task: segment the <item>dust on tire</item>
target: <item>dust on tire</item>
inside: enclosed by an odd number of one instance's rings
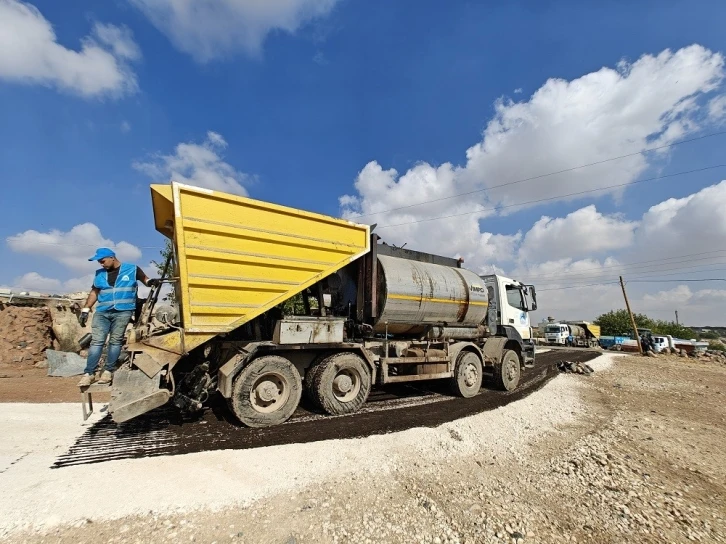
[[[317,363],[312,371],[312,379],[310,385],[310,394],[315,403],[326,412],[332,415],[343,415],[355,412],[365,403],[371,390],[372,382],[371,372],[367,364],[359,355],[349,352],[340,352],[328,356]],[[348,401],[341,401],[334,392],[334,380],[339,376],[341,371],[348,371],[358,375],[359,387],[355,395]]]
[[[254,360],[242,370],[235,380],[233,386],[232,397],[229,403],[234,414],[241,422],[250,427],[264,427],[276,425],[283,423],[289,419],[298,407],[302,393],[302,381],[297,370],[289,360],[283,357],[275,355],[267,355]],[[275,408],[268,412],[261,412],[259,408],[255,407],[252,400],[253,387],[265,377],[269,377],[272,383],[283,383],[287,390],[282,392],[284,396],[279,407]]]
[[[512,350],[505,350],[499,363],[495,363],[493,369],[493,377],[494,385],[499,389],[510,391],[515,390],[518,385],[521,378],[521,366],[518,354]]]
[[[470,351],[463,351],[458,355],[454,369],[454,374],[450,379],[450,388],[455,395],[467,398],[475,396],[481,388],[483,376],[483,365],[477,354]],[[469,375],[473,372],[475,376]]]

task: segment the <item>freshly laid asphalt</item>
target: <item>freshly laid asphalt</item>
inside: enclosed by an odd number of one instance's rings
[[[557,363],[561,361],[590,361],[601,353],[592,349],[551,350],[537,355],[535,366],[524,371],[518,388],[511,392],[496,390],[486,382],[478,395],[468,399],[450,396],[444,380],[376,388],[361,411],[351,415],[331,417],[308,406],[304,401],[290,420],[282,425],[259,429],[246,428],[240,425],[229,412],[223,399],[213,402],[210,408],[193,418],[183,417],[172,408],[162,408],[121,425],[114,424],[108,415],[88,429],[67,452],[56,460],[54,468],[122,459],[181,454],[227,449],[243,449],[335,439],[359,438],[371,435],[395,432],[415,427],[434,427],[444,423],[497,408],[525,397],[538,390],[558,374]]]

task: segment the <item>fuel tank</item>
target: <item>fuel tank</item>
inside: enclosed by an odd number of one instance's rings
[[[378,302],[379,316],[374,326],[375,331],[381,333],[387,330],[391,334],[422,334],[431,326],[435,324],[460,327],[477,327],[486,317],[488,306],[487,292],[483,281],[474,273],[468,270],[389,256],[378,255]]]

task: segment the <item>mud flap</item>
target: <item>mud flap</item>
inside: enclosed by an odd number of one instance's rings
[[[115,423],[122,423],[165,404],[170,400],[171,395],[168,390],[160,387],[161,373],[157,373],[154,377],[150,378],[142,371],[125,368],[121,368],[114,373],[113,383],[109,410]]]

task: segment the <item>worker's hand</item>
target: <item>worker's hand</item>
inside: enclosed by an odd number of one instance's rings
[[[85,327],[90,313],[90,309],[88,308],[83,308],[79,314],[78,316],[78,320],[81,327]]]
[[[150,287],[156,287],[160,285],[161,284],[161,280],[156,278],[152,278],[147,281],[147,286]]]

